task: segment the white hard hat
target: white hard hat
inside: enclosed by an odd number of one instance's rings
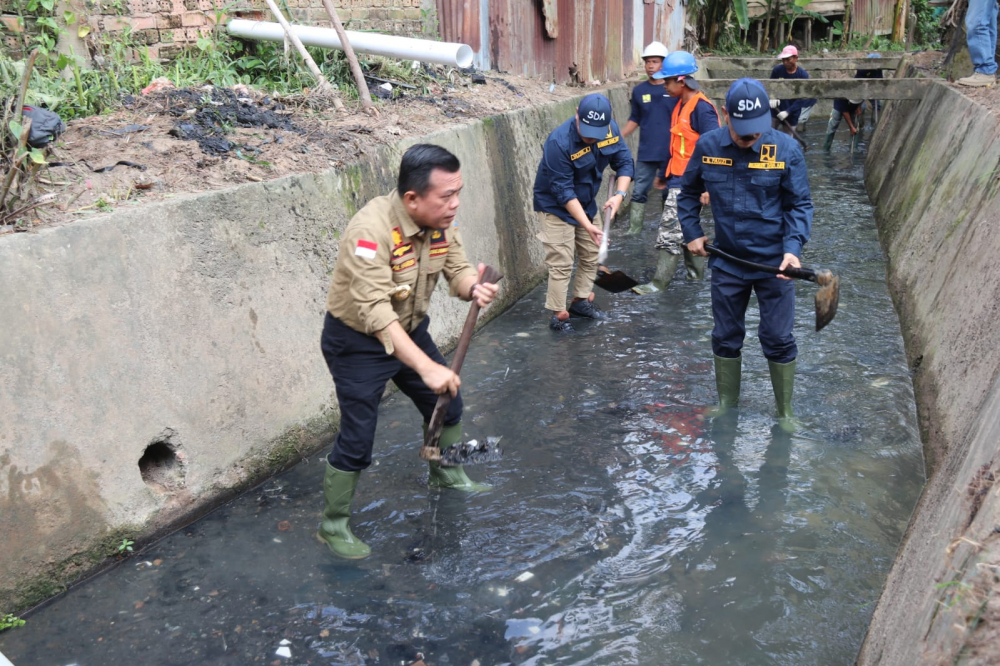
[[[666,58],[668,54],[668,48],[662,43],[657,41],[653,41],[645,47],[640,58],[655,57]]]

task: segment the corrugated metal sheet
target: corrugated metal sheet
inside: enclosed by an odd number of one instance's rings
[[[892,34],[895,4],[893,0],[854,0],[852,12],[850,31],[865,35],[880,34]]]
[[[582,80],[620,78],[635,71],[642,45],[634,44],[636,33],[670,44],[670,38],[664,31],[670,15],[684,9],[663,6],[662,0],[436,0],[441,38],[468,44],[477,52],[476,62],[478,66],[564,82],[570,80],[570,67],[575,63]],[[646,25],[636,26],[635,21],[643,21]]]

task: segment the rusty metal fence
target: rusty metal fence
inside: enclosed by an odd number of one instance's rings
[[[438,30],[444,40],[468,43],[476,53],[476,66],[563,82],[575,79],[583,81],[617,78],[635,71],[643,45],[654,39],[664,42],[670,49],[679,48],[683,35],[683,7],[674,0],[436,0]]]

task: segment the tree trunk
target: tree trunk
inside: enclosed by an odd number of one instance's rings
[[[340,40],[358,89],[363,110],[370,115],[378,117],[378,113],[373,105],[368,87],[356,55],[349,41],[345,30],[333,5],[331,0],[323,0],[324,6],[331,20]]]

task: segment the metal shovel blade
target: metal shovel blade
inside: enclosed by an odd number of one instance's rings
[[[446,467],[493,462],[501,460],[503,453],[502,448],[498,445],[501,438],[493,437],[488,437],[486,441],[482,443],[472,440],[455,444],[441,451],[440,466]]]
[[[612,273],[605,266],[599,266],[594,285],[612,293],[620,293],[628,290],[639,284],[636,280],[627,275],[620,270],[616,270]]]
[[[816,331],[820,331],[834,319],[838,308],[840,291],[839,284],[839,276],[834,276],[830,270],[817,270],[816,275],[816,282],[820,287],[815,296],[816,326]]]

